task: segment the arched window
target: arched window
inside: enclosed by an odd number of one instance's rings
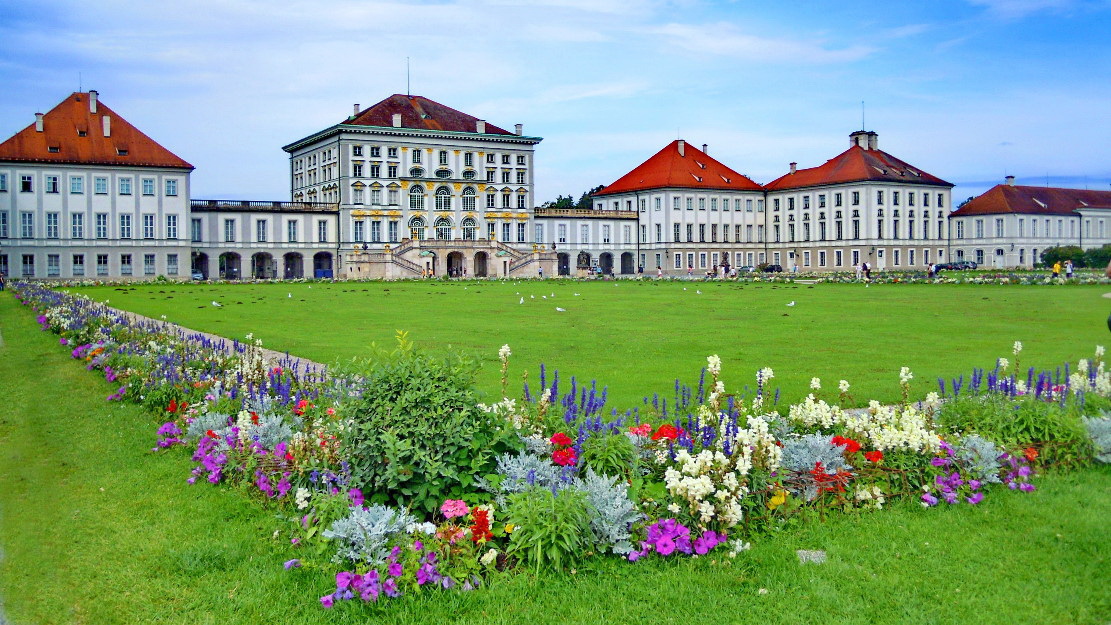
[[[463,211],[474,211],[476,207],[476,193],[474,187],[465,187],[462,193]]]
[[[450,190],[446,187],[442,186],[435,191],[435,205],[437,211],[448,211],[452,210]]]
[[[417,178],[422,178],[424,174],[424,170],[419,167],[413,167],[410,171],[410,177]]]
[[[410,200],[410,210],[424,210],[424,187],[420,185],[414,185],[410,190],[409,194]]]
[[[477,233],[477,224],[475,219],[467,217],[462,221],[463,237],[464,240],[475,240]],[[473,196],[472,201],[473,203]]]
[[[445,217],[440,217],[435,222],[435,235],[437,240],[451,240],[451,220]]]
[[[419,217],[414,217],[409,221],[410,237],[415,240],[424,240],[424,233],[426,224],[423,218],[418,216]]]

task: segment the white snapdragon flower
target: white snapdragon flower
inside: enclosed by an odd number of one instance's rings
[[[1010,364],[1009,360],[1005,358],[998,358],[997,364],[1001,370],[1006,370],[1009,368]]]
[[[821,382],[819,377],[813,377],[810,382],[810,388],[813,390],[821,390]]]
[[[1017,357],[1024,347],[1020,341],[1015,341],[1013,345],[1013,354]]]
[[[707,369],[711,375],[716,376],[720,374],[721,368],[721,358],[717,355],[712,355],[707,357]]]
[[[296,505],[298,509],[304,509],[308,507],[311,494],[305,487],[299,487],[296,492],[295,497]]]
[[[498,354],[500,360],[505,361],[511,354],[511,350],[509,345],[505,343],[500,349]]]
[[[905,385],[909,383],[914,377],[909,367],[903,366],[900,370],[900,383]]]
[[[679,513],[681,509],[679,505],[675,503],[672,503],[668,505],[668,510],[673,514],[679,514]]]
[[[1095,349],[1095,355],[1098,359],[1103,357],[1105,352],[1104,348],[1105,347],[1101,345],[1097,345]]]
[[[774,373],[772,369],[768,367],[759,370],[757,375],[759,380],[765,382],[770,379],[774,378]]]
[[[484,566],[489,566],[496,560],[497,554],[497,549],[490,548],[480,559],[480,563]]]
[[[845,380],[840,380],[839,385],[839,391],[842,393],[847,393],[850,388],[850,384]]]

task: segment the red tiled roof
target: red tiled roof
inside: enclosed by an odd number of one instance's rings
[[[37,132],[35,122],[0,144],[0,160],[5,161],[163,167],[194,169],[192,165],[175,155],[133,126],[98,99],[96,114],[90,112],[89,93],[75,92],[44,115],[42,132]],[[104,137],[102,119],[109,115],[110,137]]]
[[[640,165],[594,195],[599,196],[661,188],[676,188],[718,190],[763,190],[759,184],[729,168],[688,143],[684,144],[684,154],[680,154],[678,146],[680,139],[672,142]]]
[[[362,111],[357,115],[339,123],[347,125],[361,125],[383,127],[393,127],[393,114],[401,113],[401,127],[406,128],[456,132],[477,133],[477,118],[421,96],[395,94]],[[513,135],[514,134],[487,122],[485,128],[485,134]]]
[[[1111,208],[1111,191],[1106,191],[1010,185],[1001,184],[993,187],[952,213],[953,217],[977,215],[1015,213],[1020,214],[1037,214],[1070,215],[1077,209],[1090,208]]]
[[[765,185],[768,191],[865,181],[910,183],[953,187],[954,185],[914,167],[887,153],[877,149],[867,149],[854,145],[844,152],[818,167],[797,170],[794,174],[789,173]]]

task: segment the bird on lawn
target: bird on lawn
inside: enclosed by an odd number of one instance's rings
[[[524,303],[524,299],[525,298],[521,297],[519,303],[519,304],[523,304]]]
[[[702,293],[701,290],[696,290],[696,294],[700,294]]]
[[[556,311],[559,312],[566,312],[566,309],[560,307],[556,307]]]
[[[292,296],[291,292],[289,293],[287,293],[287,298],[291,298]]]
[[[220,307],[223,305],[221,304],[214,300],[214,301],[210,302],[213,307]]]
[[[792,301],[787,304],[788,307],[792,307],[795,306],[795,301]]]
[[[542,299],[547,299],[547,296],[543,296],[542,294]]]
[[[579,295],[581,294],[577,293],[572,294],[577,297],[577,296],[581,296]]]
[[[534,295],[530,295],[530,299],[535,299],[535,296]]]

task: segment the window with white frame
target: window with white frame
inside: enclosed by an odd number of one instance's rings
[[[144,275],[155,275],[156,254],[144,254]]]
[[[132,254],[121,254],[120,259],[120,271],[121,275],[132,275],[133,271],[132,260]]]
[[[70,186],[70,194],[84,194],[84,176],[72,176],[69,178]]]
[[[33,175],[20,175],[20,192],[25,193],[33,193]]]
[[[540,243],[544,243],[544,229],[542,224],[535,224],[534,230],[535,242]]]
[[[409,204],[410,210],[424,210],[424,187],[420,185],[415,185],[410,188],[409,197]]]
[[[143,239],[151,239],[155,238],[155,216],[152,214],[142,214]]]
[[[317,228],[318,242],[323,243],[328,242],[328,222],[323,220],[317,221]]]
[[[56,175],[47,175],[45,178],[45,193],[51,194],[55,194],[59,193],[59,177]]]
[[[118,191],[119,195],[132,195],[132,179],[129,177],[122,177],[118,179]]]
[[[468,186],[462,190],[462,207],[464,211],[474,211],[476,208],[476,192],[474,188]]]
[[[371,242],[378,243],[382,242],[382,227],[381,229],[382,222],[379,220],[372,220],[371,223]]]
[[[558,231],[558,243],[567,243],[567,224],[558,224],[557,233]]]
[[[256,242],[267,242],[268,220],[264,219],[257,219],[255,223],[256,227]]]
[[[59,239],[59,214],[55,212],[45,213],[46,223],[46,238],[51,239]]]
[[[501,240],[504,242],[511,242],[511,224],[508,222],[504,222],[502,226]]]
[[[390,243],[396,243],[400,240],[399,237],[399,221],[395,220],[390,220],[388,223],[388,237]]]
[[[71,238],[76,239],[83,239],[84,213],[76,213],[71,213]]]
[[[353,224],[353,241],[359,243],[364,242],[365,238],[365,221],[361,219],[356,219]]]
[[[108,214],[104,213],[97,213],[95,216],[95,235],[96,239],[108,239]]]
[[[178,224],[178,215],[166,215],[166,239],[178,239],[178,234],[177,230]]]
[[[71,274],[74,276],[84,276],[85,274],[84,254],[73,254],[71,258]]]
[[[526,242],[527,238],[527,224],[520,221],[517,225],[517,242],[521,243]]]
[[[580,234],[579,243],[585,244],[589,244],[589,226],[586,224],[582,224],[580,227]]]
[[[120,230],[119,235],[121,239],[129,239],[133,236],[131,235],[132,219],[131,215],[123,214],[120,217]]]
[[[451,220],[445,217],[438,217],[434,223],[435,237],[438,240],[451,240],[452,223]]]
[[[435,197],[435,206],[437,211],[452,211],[452,199],[450,191],[447,187],[441,186],[436,190]]]
[[[94,193],[103,195],[108,193],[108,178],[104,177],[94,177]]]
[[[109,254],[96,254],[96,274],[99,276],[104,276],[109,274]]]
[[[224,242],[236,242],[236,221],[233,219],[224,219]]]
[[[147,196],[153,196],[155,193],[155,182],[153,178],[144,178],[141,180],[142,190],[142,195]]]
[[[611,226],[607,224],[602,226],[602,242],[607,244],[611,242]]]
[[[0,192],[8,192],[8,179],[6,173],[0,173]]]
[[[166,273],[169,275],[178,275],[178,254],[172,253],[167,255],[166,260]]]

